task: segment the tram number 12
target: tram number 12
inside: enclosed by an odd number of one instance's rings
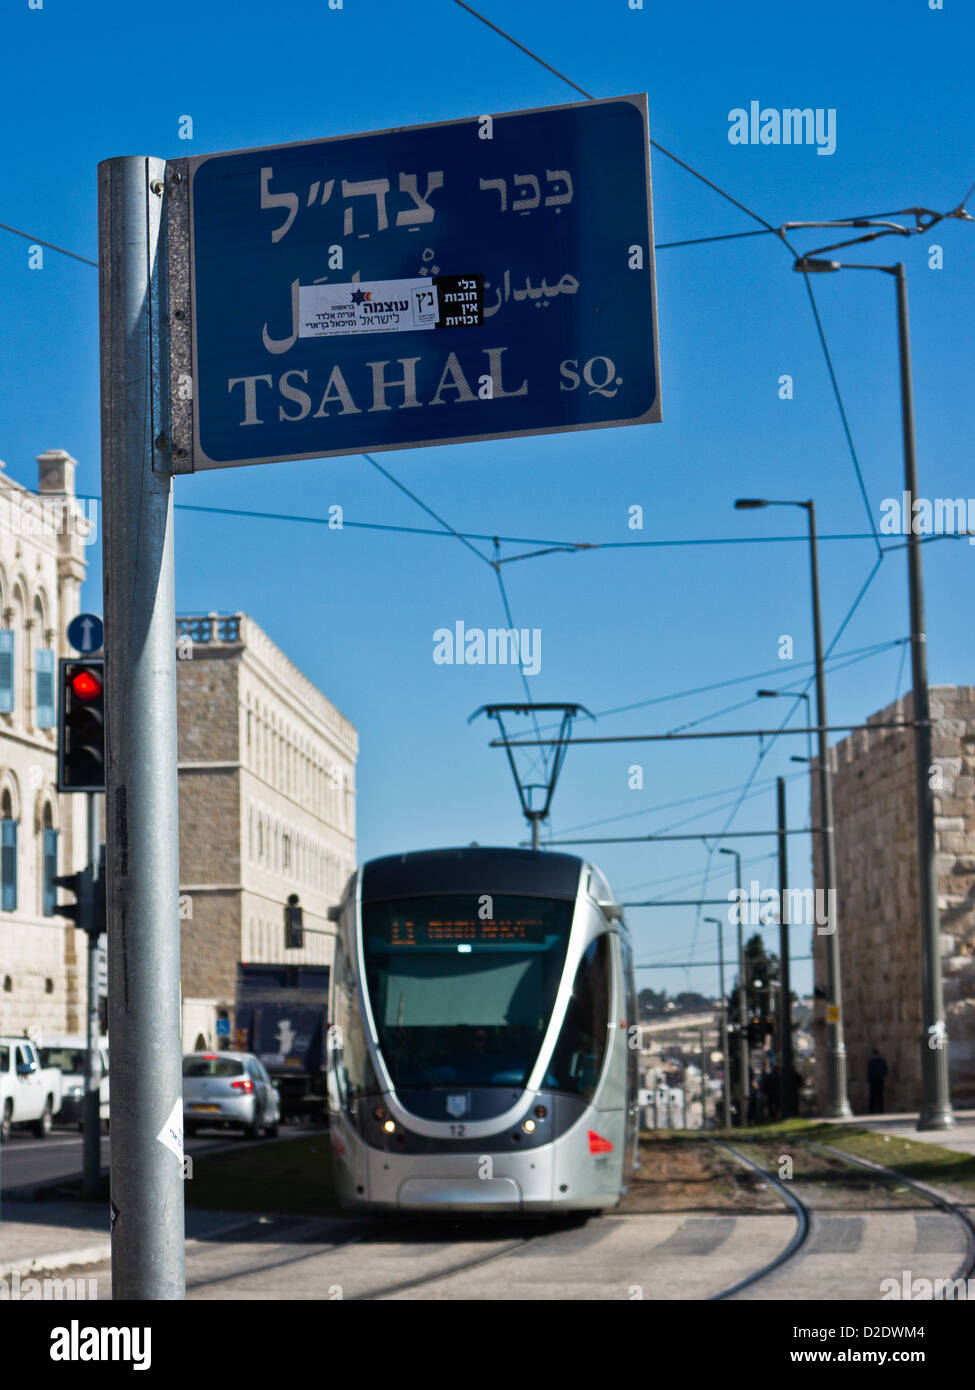
[[[450,1132],[452,1137],[463,1137],[466,1133],[466,1126],[462,1124],[450,1124]]]

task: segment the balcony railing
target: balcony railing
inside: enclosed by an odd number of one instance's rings
[[[222,616],[212,613],[207,615],[180,617],[176,618],[176,630],[177,638],[188,636],[194,644],[239,643],[241,639],[240,629],[241,615]]]

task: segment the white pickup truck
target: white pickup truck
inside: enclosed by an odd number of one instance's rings
[[[57,1067],[41,1068],[37,1046],[27,1037],[0,1036],[0,1144],[9,1140],[12,1125],[31,1124],[35,1135],[43,1139],[51,1132],[53,1116],[60,1110],[62,1095],[62,1073]]]

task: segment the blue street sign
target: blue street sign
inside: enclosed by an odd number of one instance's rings
[[[176,320],[192,311],[192,361],[180,369],[179,328],[174,329],[173,400],[192,400],[193,438],[175,465],[179,471],[658,421],[660,405],[646,96],[631,96],[187,160],[192,295],[174,302]]]
[[[100,616],[89,613],[81,613],[72,620],[67,629],[67,642],[84,656],[101,650],[103,645],[103,623]]]
[[[216,1021],[216,1036],[221,1037],[230,1037],[230,1022],[229,1018],[218,1018]]]

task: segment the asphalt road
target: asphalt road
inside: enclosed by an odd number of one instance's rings
[[[55,1127],[48,1139],[38,1140],[28,1130],[14,1131],[9,1142],[0,1147],[0,1192],[9,1196],[15,1195],[17,1190],[81,1177],[83,1162],[82,1136],[77,1129]],[[234,1133],[215,1130],[185,1141],[185,1152],[193,1156],[221,1149],[272,1141],[249,1141]],[[292,1124],[279,1126],[279,1138],[295,1138],[313,1132],[308,1126]],[[107,1168],[110,1162],[110,1136],[102,1134],[101,1139],[101,1156],[103,1168]]]

